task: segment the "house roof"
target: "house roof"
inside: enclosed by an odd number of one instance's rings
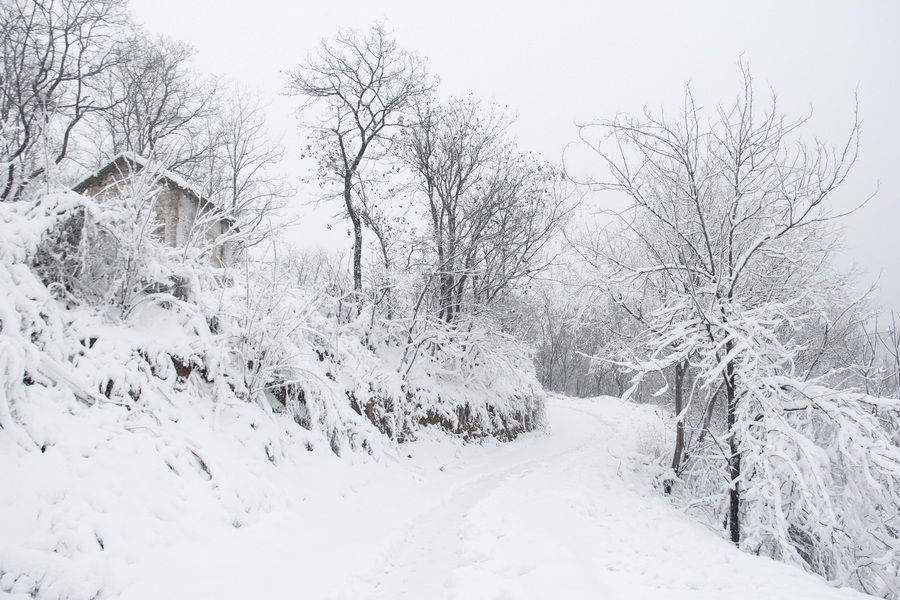
[[[155,181],[163,183],[168,187],[182,190],[195,198],[198,202],[212,206],[211,202],[207,199],[190,183],[180,175],[162,167],[160,163],[152,161],[132,152],[122,152],[115,157],[105,166],[98,171],[88,176],[77,183],[71,188],[77,193],[83,193],[93,186],[101,183],[108,177],[117,173],[122,174],[126,165],[135,170],[141,170],[146,169],[151,172],[155,173]]]

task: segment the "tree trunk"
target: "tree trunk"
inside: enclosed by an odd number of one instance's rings
[[[454,281],[452,273],[448,272],[441,273],[441,284],[440,315],[443,320],[448,323],[452,322],[453,318],[453,297]],[[452,262],[449,266],[452,270]]]
[[[344,200],[348,215],[352,223],[354,235],[353,266],[354,291],[361,292],[362,288],[361,261],[362,251],[362,229],[360,216],[353,205],[351,196],[352,186],[352,181],[349,176],[344,183]]]
[[[729,511],[728,516],[730,539],[737,546],[740,541],[740,485],[738,480],[741,474],[741,459],[738,447],[738,440],[735,431],[737,403],[735,385],[735,376],[733,363],[729,362],[726,366],[724,374],[727,405],[727,421],[729,436],[729,474],[730,478],[729,503]],[[725,346],[726,356],[730,356],[734,346],[733,341],[728,341]]]
[[[683,387],[684,379],[687,369],[687,361],[679,362],[675,365],[675,386],[674,395],[676,420],[676,434],[675,445],[672,462],[672,469],[677,477],[680,473],[683,459],[685,438],[684,414],[682,415],[684,408]],[[670,495],[673,483],[671,479],[664,482],[664,492]]]

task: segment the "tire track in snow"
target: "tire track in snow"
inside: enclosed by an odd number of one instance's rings
[[[362,597],[388,600],[446,598],[455,598],[454,589],[464,583],[461,571],[492,560],[492,556],[479,547],[483,544],[473,543],[473,537],[482,535],[483,523],[471,518],[475,508],[509,482],[524,479],[542,470],[551,469],[570,455],[581,453],[587,445],[600,436],[609,424],[593,413],[568,407],[557,407],[563,411],[554,416],[552,434],[497,448],[490,454],[499,454],[506,448],[517,448],[516,452],[474,461],[462,467],[482,474],[459,485],[443,502],[408,523],[377,566],[375,572],[357,582],[353,593],[346,589],[334,598]],[[489,534],[501,542],[508,532],[495,531]],[[526,571],[532,567],[525,565],[521,568]]]

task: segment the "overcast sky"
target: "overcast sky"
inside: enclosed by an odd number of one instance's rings
[[[861,267],[869,281],[881,274],[881,301],[900,310],[900,34],[900,3],[896,0],[862,0],[624,1],[524,1],[454,0],[437,3],[420,0],[350,0],[314,2],[290,0],[130,0],[134,15],[151,31],[191,42],[197,50],[196,67],[202,71],[223,74],[274,97],[284,89],[283,71],[297,66],[321,38],[333,36],[339,26],[365,28],[384,18],[399,44],[427,58],[430,70],[440,77],[442,95],[475,94],[508,106],[519,115],[516,132],[521,148],[539,152],[547,159],[560,160],[566,145],[578,140],[574,123],[640,111],[644,106],[678,108],[685,82],[690,80],[698,103],[707,106],[732,99],[741,85],[737,62],[743,54],[759,84],[774,87],[783,111],[798,116],[813,108],[813,119],[804,132],[836,144],[844,143],[853,121],[854,89],[859,89],[862,124],[862,152],[853,173],[834,201],[845,208],[881,189],[865,207],[846,219],[847,256]],[[297,100],[278,96],[270,107],[272,128],[283,133],[287,147],[298,147],[296,119],[290,113]],[[297,234],[306,239],[321,239],[325,218],[310,220],[309,230]],[[287,161],[300,161],[289,153]]]

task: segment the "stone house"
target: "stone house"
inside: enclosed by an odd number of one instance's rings
[[[170,171],[157,169],[148,160],[133,153],[121,153],[101,169],[72,187],[75,192],[93,197],[99,201],[113,200],[138,183],[152,185],[155,190],[153,208],[156,224],[153,234],[170,246],[180,248],[192,243],[211,246],[210,259],[211,264],[218,267],[228,266],[233,261],[233,247],[226,241],[219,241],[222,236],[234,228],[234,222],[211,202],[202,196],[192,185],[179,175]],[[152,177],[152,181],[140,180],[147,173]]]

